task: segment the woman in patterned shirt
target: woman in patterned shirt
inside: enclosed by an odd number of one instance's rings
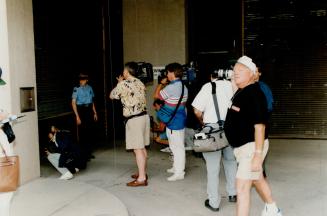
[[[110,95],[110,99],[114,99],[121,100],[123,107],[123,114],[126,119],[125,131],[126,135],[126,149],[129,150],[133,149],[136,159],[138,169],[138,173],[132,175],[133,181],[127,183],[127,186],[133,186],[131,187],[142,186],[147,186],[146,163],[147,165],[147,152],[144,146],[148,146],[150,143],[150,120],[148,115],[146,111],[146,98],[145,91],[146,89],[144,85],[139,79],[135,78],[138,66],[136,62],[127,62],[124,68],[123,75],[121,75],[117,78],[118,82],[117,86],[111,91]]]

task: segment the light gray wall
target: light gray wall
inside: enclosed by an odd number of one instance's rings
[[[184,0],[123,0],[123,30],[124,36],[123,40],[124,44],[124,61],[146,61],[151,63],[156,66],[162,66],[172,62],[178,62],[184,64],[186,60],[186,45],[185,8],[185,4]]]
[[[182,64],[186,64],[186,40],[185,7],[185,0],[123,0],[123,32],[124,62],[133,61],[143,61],[151,63],[154,66],[164,66],[169,63],[174,62],[178,62]],[[155,87],[155,85],[147,85],[147,105],[150,115],[154,116],[155,112],[152,108],[152,98]],[[157,83],[156,79],[154,84]]]
[[[0,65],[3,69],[4,74],[4,78],[7,82],[7,86],[0,88],[0,107],[5,109],[11,113],[20,115],[20,87],[35,87],[35,95],[36,93],[35,56],[34,51],[33,16],[32,0],[0,0]],[[17,138],[14,143],[15,147],[15,151],[20,157],[20,165],[21,182],[23,183],[40,176],[39,152],[37,111],[23,113],[25,117],[13,126]]]

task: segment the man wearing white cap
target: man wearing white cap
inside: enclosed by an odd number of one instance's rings
[[[257,69],[251,58],[244,56],[237,61],[234,67],[234,75],[233,80],[238,89],[233,96],[231,106],[228,111],[225,123],[225,132],[229,142],[234,148],[234,153],[238,163],[238,168],[236,176],[237,200],[237,216],[248,216],[250,209],[250,195],[252,184],[256,187],[257,192],[265,203],[264,209],[261,216],[282,216],[281,212],[275,203],[272,197],[270,188],[267,182],[263,176],[262,168],[262,164],[269,148],[268,133],[267,127],[268,125],[268,112],[266,99],[259,85],[254,79]]]

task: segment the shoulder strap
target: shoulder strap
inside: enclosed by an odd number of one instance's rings
[[[168,122],[165,123],[168,124],[169,124],[175,116],[180,105],[184,95],[184,85],[183,81],[181,81],[182,87],[182,92],[177,105],[176,106],[176,107],[173,113]]]
[[[219,108],[217,99],[216,94],[216,84],[215,82],[211,82],[212,88],[212,94],[214,105],[218,120],[218,122],[220,130],[223,129],[223,122],[220,117]]]

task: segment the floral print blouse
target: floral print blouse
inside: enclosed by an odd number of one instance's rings
[[[120,99],[123,105],[123,115],[126,117],[133,116],[131,115],[136,115],[144,111],[146,111],[146,95],[145,90],[146,90],[145,86],[140,80],[136,78],[131,78],[133,79],[124,80],[118,83],[116,87],[111,91],[110,97],[116,99]]]

